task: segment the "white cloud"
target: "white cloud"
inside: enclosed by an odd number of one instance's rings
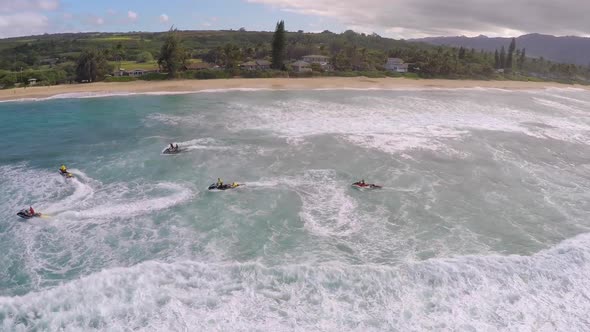
[[[63,13],[62,17],[64,18],[62,19],[69,20],[73,18],[73,14],[69,13]]]
[[[95,18],[95,23],[96,25],[100,25],[104,24],[104,19],[102,17],[99,17]]]
[[[49,24],[49,19],[44,15],[37,13],[25,12],[27,13],[19,13],[3,15],[0,15],[0,38],[13,37],[17,36],[42,34],[48,32]]]
[[[169,20],[169,16],[165,14],[161,14],[159,17],[159,21],[162,23],[167,23]]]
[[[212,24],[209,22],[203,22],[201,25],[204,27],[210,27]]]
[[[132,11],[128,11],[128,19],[130,19],[132,21],[136,21],[138,18],[138,14],[136,12]]]
[[[416,37],[430,35],[476,35],[481,33],[491,35],[502,35],[508,33],[523,33],[536,32],[562,35],[567,34],[586,34],[590,29],[590,21],[584,13],[590,12],[590,1],[586,0],[505,0],[454,0],[450,1],[432,0],[363,0],[361,7],[358,0],[246,0],[250,2],[266,4],[287,11],[329,18],[339,22],[347,27],[354,27],[362,31],[383,31],[396,37]]]

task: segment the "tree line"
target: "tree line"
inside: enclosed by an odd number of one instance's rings
[[[288,71],[290,62],[311,54],[327,55],[335,71],[333,75],[361,72],[385,73],[384,66],[388,57],[397,57],[409,64],[410,71],[421,77],[496,79],[523,79],[532,78],[579,82],[590,82],[590,68],[568,64],[555,63],[541,58],[528,58],[525,49],[519,49],[514,39],[505,47],[490,53],[479,50],[436,46],[386,38],[373,34],[358,33],[351,30],[338,34],[326,30],[320,33],[311,33],[287,31],[283,20],[276,23],[275,32],[223,31],[198,32],[192,31],[179,31],[173,28],[164,33],[96,34],[70,34],[42,36],[34,43],[23,43],[16,40],[0,41],[0,86],[9,87],[18,82],[23,83],[34,77],[47,84],[103,80],[121,65],[121,61],[134,61],[138,63],[154,63],[171,78],[177,77],[188,62],[197,60],[215,64],[223,68],[224,74],[209,75],[227,77],[250,74],[240,71],[240,64],[246,61],[260,59],[270,60],[274,71]],[[314,74],[321,74],[322,69],[313,65]],[[48,64],[47,60],[56,59]]]

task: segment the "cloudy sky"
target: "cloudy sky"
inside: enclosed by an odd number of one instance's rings
[[[163,31],[174,25],[180,29],[200,30],[205,29],[223,29],[272,30],[277,19],[285,19],[288,30],[321,31],[326,29],[336,32],[352,29],[359,32],[375,32],[385,36],[397,38],[409,38],[446,35],[464,35],[513,36],[534,32],[562,35],[590,36],[590,0],[372,0],[218,0],[214,1],[194,0],[170,0],[164,1],[140,0],[0,0],[0,38],[44,33],[94,31]]]

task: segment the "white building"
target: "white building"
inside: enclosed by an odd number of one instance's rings
[[[324,64],[329,63],[330,58],[329,56],[319,55],[306,55],[308,56],[303,56],[303,58],[302,60],[311,64],[313,63]]]
[[[401,59],[397,58],[388,58],[388,60],[386,64],[385,65],[385,69],[392,72],[402,73],[406,73],[408,70],[408,64],[404,63],[405,62]]]
[[[308,56],[303,56],[302,60],[310,64],[319,64],[323,71],[329,71],[333,70],[332,65],[328,62],[330,62],[330,58],[329,56],[319,55],[306,55]]]
[[[294,72],[300,72],[298,73],[304,72],[308,72],[312,71],[310,63],[303,61],[297,61],[293,63],[292,62],[291,66]]]
[[[144,75],[144,74],[148,71],[140,69],[136,69],[128,72],[128,76],[135,77],[139,77]]]

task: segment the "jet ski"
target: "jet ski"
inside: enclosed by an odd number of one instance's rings
[[[18,216],[24,219],[30,219],[36,217],[41,217],[41,213],[39,213],[31,214],[29,209],[23,209],[17,213]]]
[[[169,146],[161,152],[164,154],[177,154],[183,151],[183,149],[182,149],[176,145],[175,147],[171,147]]]
[[[169,147],[170,148],[167,148],[161,153],[166,154],[177,154],[181,152],[182,150],[180,148],[176,149],[178,148],[173,149]]]
[[[66,178],[73,178],[74,176],[73,174],[67,171],[63,172],[65,171],[59,170],[60,176],[61,174],[64,178],[68,179]]]
[[[369,184],[362,182],[364,181],[360,181],[352,184],[353,187],[360,189],[381,189],[382,187],[382,186],[374,184]]]
[[[213,184],[211,184],[208,188],[208,190],[223,190],[221,191],[238,188],[242,184],[234,184],[236,185],[228,184],[218,185],[215,183]]]

